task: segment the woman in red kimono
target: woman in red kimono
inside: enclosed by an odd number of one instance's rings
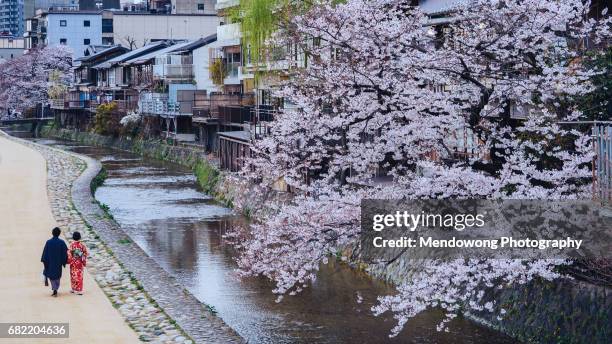
[[[86,246],[81,242],[80,243],[81,236],[79,232],[75,231],[72,236],[73,242],[69,245],[68,252],[68,261],[70,265],[71,287],[71,292],[82,296],[83,286],[83,270],[86,265],[86,260],[88,253]]]

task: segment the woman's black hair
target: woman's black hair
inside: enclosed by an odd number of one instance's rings
[[[73,240],[78,241],[81,239],[81,235],[78,231],[74,231],[76,232],[73,232],[72,237]]]
[[[61,232],[60,228],[58,227],[56,227],[52,229],[52,235],[55,237],[59,237],[59,236]]]

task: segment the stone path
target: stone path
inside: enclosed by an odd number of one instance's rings
[[[204,305],[140,249],[97,204],[90,191],[90,182],[100,170],[99,162],[86,157],[25,141],[18,140],[20,143],[28,145],[41,153],[47,161],[48,171],[48,194],[54,216],[60,226],[70,233],[77,230],[84,234],[83,240],[90,250],[91,257],[88,263],[88,269],[112,303],[143,342],[170,343],[244,343],[243,339],[220,319],[213,314],[213,310]]]
[[[138,336],[127,325],[89,273],[84,274],[84,285],[85,295],[80,296],[67,293],[70,287],[68,269],[64,269],[58,298],[52,298],[50,287],[44,287],[41,276],[42,266],[40,259],[44,242],[51,237],[51,230],[56,224],[52,214],[46,187],[47,174],[45,161],[40,154],[22,145],[7,139],[0,133],[0,296],[0,323],[69,323],[69,339],[24,338],[0,339],[2,343],[139,343]]]

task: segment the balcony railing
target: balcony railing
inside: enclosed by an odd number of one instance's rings
[[[62,98],[60,99],[50,99],[50,107],[53,109],[65,109],[67,105],[65,102],[66,101]]]
[[[219,108],[228,106],[239,107],[252,105],[255,101],[254,96],[252,95],[212,94],[204,97],[196,97],[193,102],[193,110],[194,116],[199,117],[219,119]]]
[[[162,64],[164,65],[154,65],[153,75],[158,78],[175,79],[194,79],[193,67],[194,66],[190,64],[182,65]]]
[[[145,114],[168,115],[175,116],[180,113],[180,109],[179,104],[172,102],[161,100],[141,100],[139,103],[139,108],[141,113]]]
[[[269,106],[260,106],[251,108],[251,126],[250,124],[251,138],[253,140],[258,140],[271,134],[272,124],[273,120],[278,117],[279,110]]]
[[[219,122],[224,123],[238,123],[242,124],[247,123],[254,125],[261,123],[271,122],[277,115],[279,111],[267,106],[260,106],[256,107],[250,106],[219,106]]]
[[[72,101],[74,100],[69,100],[68,103],[68,108],[76,109],[80,109],[89,108],[89,100],[80,100]]]
[[[95,100],[74,100],[62,98],[58,99],[50,99],[50,107],[53,109],[95,109],[100,104]]]
[[[253,124],[252,123],[250,127],[251,133],[251,139],[254,140],[258,140],[270,135],[271,133],[271,129],[272,127],[270,122],[266,122],[260,121]]]
[[[219,123],[234,123],[238,124],[247,123],[251,122],[252,116],[250,108],[246,107],[236,106],[219,106],[218,108],[219,114],[218,112]]]
[[[103,103],[109,103],[113,102],[117,104],[117,109],[123,111],[132,111],[137,109],[138,107],[138,101],[130,100],[113,100],[111,101],[103,101]]]

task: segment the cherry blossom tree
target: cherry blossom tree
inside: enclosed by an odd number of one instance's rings
[[[291,68],[288,80],[276,93],[295,106],[286,109],[273,122],[272,134],[253,145],[254,156],[243,173],[266,189],[281,179],[301,191],[290,204],[276,204],[273,212],[252,226],[241,242],[239,264],[245,275],[263,275],[276,282],[275,294],[296,294],[315,279],[319,266],[340,252],[347,259],[359,259],[360,202],[364,199],[466,198],[497,199],[571,199],[589,197],[592,151],[588,134],[564,123],[583,118],[576,104],[565,99],[576,99],[592,90],[590,79],[603,71],[583,64],[581,42],[587,37],[598,45],[605,44],[610,32],[610,19],[595,21],[588,18],[589,3],[570,0],[477,0],[458,3],[445,18],[432,19],[409,1],[391,0],[348,0],[344,2],[318,1],[274,35],[274,44],[298,46],[305,68]],[[503,315],[505,311],[483,297],[485,288],[526,283],[535,278],[552,279],[560,277],[555,268],[566,260],[460,260],[415,266],[411,279],[399,286],[397,295],[381,297],[373,313],[392,311],[398,322],[391,335],[398,335],[409,318],[430,307],[441,307],[448,313],[440,329],[461,310],[488,310]],[[381,171],[387,176],[382,180],[372,177]]]
[[[7,111],[20,113],[41,103],[46,104],[49,98],[49,92],[53,93],[53,89],[68,84],[71,78],[72,54],[67,48],[61,46],[30,50],[26,55],[7,61],[0,66],[0,109],[5,115]]]

